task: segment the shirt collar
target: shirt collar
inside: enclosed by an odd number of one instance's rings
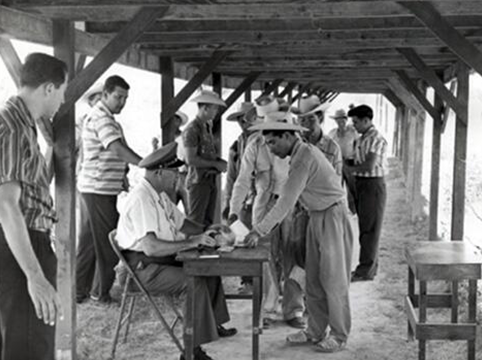
[[[139,187],[140,186],[149,193],[149,195],[157,199],[160,199],[160,195],[148,181],[144,178],[142,178],[139,183]]]
[[[35,121],[34,120],[28,108],[23,100],[20,96],[12,96],[8,101],[12,103],[14,106],[18,108],[22,116],[20,116],[21,121],[25,123],[26,125],[36,129]]]
[[[109,116],[114,117],[114,116],[109,109],[103,102],[104,101],[100,100],[94,106],[96,107],[100,110],[104,112],[109,115]]]
[[[376,126],[372,125],[360,136],[365,137],[367,137],[369,134],[374,132],[375,131],[375,127]]]

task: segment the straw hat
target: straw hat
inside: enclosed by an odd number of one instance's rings
[[[139,162],[138,166],[144,168],[151,170],[166,168],[175,168],[180,166],[185,163],[177,158],[177,142],[172,142],[155,151],[145,157]]]
[[[293,115],[289,112],[283,112],[275,111],[277,112],[272,112],[266,115],[263,123],[260,123],[250,127],[249,130],[253,131],[262,130],[276,130],[299,131],[307,131],[308,129],[294,123]]]
[[[333,119],[343,118],[347,119],[347,114],[345,110],[343,109],[340,109],[336,110],[334,115],[332,116],[329,117]]]
[[[241,103],[237,111],[234,112],[230,114],[227,118],[228,121],[236,121],[239,117],[243,116],[250,110],[254,108],[254,105],[250,102],[245,102]]]
[[[99,82],[97,83],[96,83],[87,90],[84,94],[83,98],[85,101],[89,101],[93,96],[98,94],[102,94],[104,86],[104,84]]]
[[[325,112],[329,108],[330,104],[328,103],[322,103],[317,95],[311,95],[311,96],[300,98],[299,105],[295,112],[299,116],[305,116],[309,115],[314,114],[320,111]]]
[[[192,102],[210,104],[226,107],[226,103],[220,98],[218,94],[212,91],[206,90],[201,90],[196,97],[195,97],[191,100]]]
[[[263,117],[270,113],[279,111],[279,102],[274,98],[270,96],[262,96],[255,100],[255,105],[258,117]]]
[[[181,111],[178,111],[174,114],[177,116],[181,119],[181,126],[185,125],[188,121],[188,117],[185,113]]]

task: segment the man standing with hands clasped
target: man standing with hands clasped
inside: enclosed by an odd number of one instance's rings
[[[308,328],[288,336],[287,340],[290,345],[314,344],[317,351],[326,352],[335,352],[344,349],[350,331],[351,321],[349,300],[350,266],[353,236],[344,202],[345,193],[342,187],[340,178],[322,152],[315,146],[302,142],[297,133],[306,129],[289,121],[286,117],[291,115],[287,113],[279,118],[267,118],[263,124],[253,126],[251,130],[261,130],[267,145],[274,155],[281,158],[290,157],[288,178],[275,204],[261,222],[257,223],[243,241],[249,246],[256,246],[260,238],[267,233],[288,214],[298,200],[310,213],[306,237],[306,300],[308,315]]]
[[[67,67],[65,63],[51,56],[40,53],[31,53],[26,59],[20,74],[20,88],[17,96],[12,96],[0,110],[0,359],[5,360],[54,360],[55,321],[60,311],[59,299],[55,289],[56,281],[56,258],[51,246],[50,230],[57,219],[49,189],[48,171],[46,161],[40,150],[37,140],[37,122],[52,118],[64,100],[64,94],[67,84]]]

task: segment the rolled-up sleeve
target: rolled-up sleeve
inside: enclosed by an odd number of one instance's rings
[[[123,138],[123,135],[119,125],[114,122],[116,121],[107,116],[95,120],[94,124],[94,128],[103,147],[106,148],[113,142]]]
[[[21,134],[0,124],[0,184],[12,181],[20,181],[29,182],[25,177],[27,176],[25,170],[25,162],[22,158],[23,151],[21,146],[22,141]]]

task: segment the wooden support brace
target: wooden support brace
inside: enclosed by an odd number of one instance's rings
[[[169,8],[167,5],[163,7],[142,7],[139,11],[129,23],[116,35],[88,65],[83,71],[70,82],[66,92],[66,100],[59,113],[61,113],[73,105],[80,97],[137,39],[148,27],[167,12]]]
[[[425,64],[421,57],[416,53],[414,49],[408,48],[399,48],[398,50],[412,65],[416,69],[420,76],[422,78],[430,85],[451,108],[455,111],[462,121],[467,121],[467,104],[461,104],[439,78],[435,72]]]
[[[10,40],[6,37],[0,36],[0,56],[3,60],[7,69],[15,84],[18,89],[20,86],[20,72],[22,64],[14,47]]]
[[[265,89],[262,94],[263,95],[268,95],[272,93],[283,81],[284,80],[279,78],[274,80],[265,88]]]
[[[287,94],[288,96],[289,92],[293,90],[296,85],[297,84],[293,82],[289,82],[285,88],[283,90],[278,96],[280,98],[284,98]]]
[[[227,111],[245,91],[251,87],[251,86],[257,79],[262,73],[260,72],[252,72],[247,75],[247,76],[240,84],[230,95],[225,101],[226,105],[226,109],[223,109],[223,113]]]
[[[383,94],[392,104],[396,108],[404,105],[403,103],[395,94],[391,89],[388,88],[384,90]]]
[[[80,54],[76,62],[76,67],[75,74],[79,74],[84,68],[86,60],[86,55],[84,54]]]
[[[312,83],[311,81],[300,88],[297,94],[292,98],[291,103],[292,104],[297,100],[311,87]]]

